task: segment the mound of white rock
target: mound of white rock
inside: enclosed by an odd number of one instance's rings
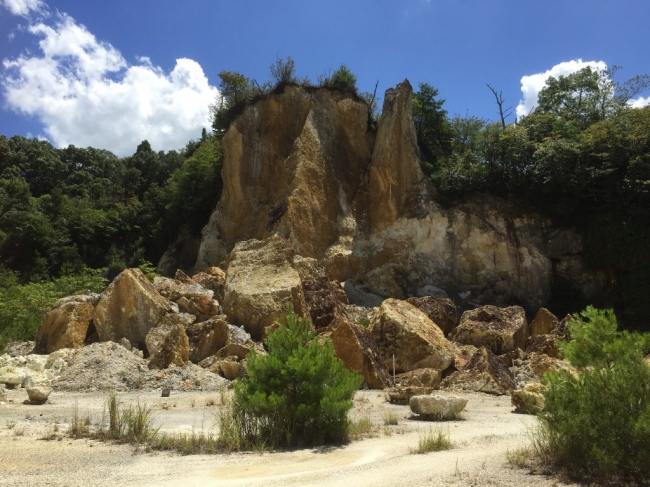
[[[0,356],[0,383],[11,389],[21,387],[25,388],[42,384],[47,384],[53,379],[60,374],[62,370],[75,352],[73,349],[62,349],[47,355],[39,355],[33,354],[27,355],[11,356],[7,354]]]

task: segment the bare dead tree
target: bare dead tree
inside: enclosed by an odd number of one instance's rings
[[[501,91],[497,92],[488,82],[487,84],[488,88],[490,89],[494,96],[499,109],[499,113],[503,129],[505,129],[506,125],[505,119],[511,115],[512,115],[512,106],[507,108],[504,110],[503,106],[505,101]]]

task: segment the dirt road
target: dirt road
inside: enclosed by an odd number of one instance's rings
[[[440,423],[422,421],[412,415],[408,407],[388,404],[380,391],[359,391],[355,397],[355,406],[351,413],[353,419],[369,417],[374,426],[372,436],[343,446],[270,453],[252,453],[221,455],[189,455],[134,452],[133,447],[86,440],[72,440],[66,436],[75,405],[82,417],[89,415],[93,423],[101,421],[107,393],[53,393],[48,404],[38,406],[23,404],[25,391],[9,391],[9,403],[0,405],[0,486],[7,486],[175,486],[211,485],[226,486],[274,486],[297,485],[330,486],[425,486],[438,485],[461,486],[542,486],[559,485],[554,479],[510,468],[506,459],[506,451],[527,443],[527,430],[535,423],[533,417],[512,413],[509,397],[498,397],[482,394],[465,394],[470,399],[462,420]],[[123,404],[142,402],[154,407],[156,424],[166,431],[207,431],[215,428],[215,413],[221,401],[220,393],[188,393],[161,398],[159,393],[122,393],[117,396]],[[440,426],[455,445],[451,450],[420,455],[409,453],[416,446],[420,435]],[[384,426],[384,416],[389,413],[398,415],[398,425]]]

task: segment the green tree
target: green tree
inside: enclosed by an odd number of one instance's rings
[[[603,476],[619,477],[626,476],[641,480],[650,475],[650,370],[643,357],[650,343],[649,336],[617,331],[616,317],[611,310],[603,311],[589,307],[569,322],[572,341],[561,346],[562,353],[573,365],[589,367],[575,373],[547,374],[548,389],[545,393],[545,409],[539,416],[541,428],[537,435],[537,442],[544,457],[559,465],[571,468],[573,473],[580,473],[602,480]]]
[[[425,161],[431,165],[428,171],[429,175],[432,169],[436,167],[440,159],[451,153],[451,132],[447,116],[447,111],[442,108],[446,100],[436,98],[440,95],[437,89],[427,83],[418,83],[419,90],[413,95],[412,108],[412,115],[419,147]]]
[[[326,340],[321,345],[312,330],[311,323],[289,311],[286,321],[280,320],[277,328],[269,333],[265,341],[268,355],[248,354],[247,376],[235,384],[235,413],[252,419],[257,438],[273,446],[290,446],[319,444],[327,442],[339,442],[347,440],[349,422],[346,413],[352,406],[352,396],[363,381],[358,374],[348,371],[340,360],[335,357],[331,340]]]

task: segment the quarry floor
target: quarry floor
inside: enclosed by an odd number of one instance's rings
[[[481,394],[464,394],[469,400],[462,419],[448,422],[431,422],[418,419],[406,406],[387,403],[383,391],[359,391],[355,396],[351,419],[369,418],[375,427],[372,436],[342,446],[268,453],[247,453],[208,455],[184,455],[168,453],[135,451],[134,447],[84,439],[74,440],[66,436],[75,406],[82,417],[90,416],[93,424],[102,420],[108,394],[100,392],[88,393],[53,392],[47,404],[38,406],[22,403],[27,398],[24,390],[8,391],[9,402],[0,405],[0,486],[102,486],[111,485],[134,486],[281,486],[294,485],[317,486],[545,486],[566,485],[551,477],[511,468],[506,459],[506,451],[528,444],[527,432],[535,425],[535,417],[511,413],[510,397]],[[141,402],[153,407],[155,424],[165,431],[215,431],[215,416],[222,399],[220,392],[173,392],[169,398],[161,398],[159,392],[118,393],[118,400],[123,404]],[[451,450],[412,455],[410,449],[415,448],[421,435],[434,428],[442,428],[454,444]],[[388,413],[399,417],[398,425],[384,426],[384,419]]]

